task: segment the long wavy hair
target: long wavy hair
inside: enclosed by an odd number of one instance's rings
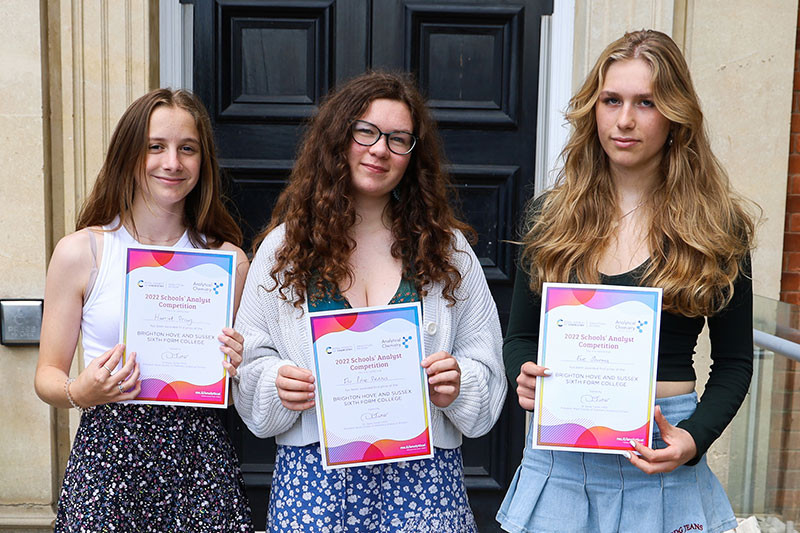
[[[412,78],[407,74],[373,71],[359,76],[345,83],[326,97],[308,126],[287,185],[279,196],[268,227],[254,240],[254,253],[267,234],[281,224],[285,224],[285,240],[277,252],[271,275],[283,298],[287,298],[285,290],[291,288],[294,293],[294,305],[298,307],[304,302],[312,282],[319,294],[331,297],[335,287],[347,287],[352,281],[353,273],[348,261],[356,245],[349,231],[357,219],[351,188],[350,171],[347,156],[352,140],[350,132],[351,123],[365,114],[373,100],[386,99],[402,102],[409,109],[418,141],[412,152],[407,170],[395,190],[399,198],[392,198],[387,206],[394,241],[391,248],[392,256],[402,260],[404,276],[412,280],[422,295],[426,294],[425,286],[434,282],[443,283],[443,294],[450,304],[455,304],[455,291],[463,279],[451,261],[455,230],[461,230],[471,242],[475,234],[469,226],[457,218],[448,201],[449,174],[444,169],[442,145],[433,119]]]
[[[135,100],[122,115],[112,135],[106,156],[91,193],[84,203],[77,220],[76,229],[110,224],[118,214],[121,226],[123,220],[129,220],[136,234],[135,222],[130,214],[136,192],[137,178],[144,177],[149,134],[149,124],[152,111],[161,106],[183,109],[194,118],[199,137],[202,161],[198,183],[187,196],[184,209],[184,223],[188,230],[188,236],[195,246],[216,248],[228,241],[240,247],[242,240],[242,232],[226,208],[221,178],[209,116],[202,102],[190,92],[183,90],[156,89]]]
[[[652,71],[652,95],[657,110],[670,121],[669,141],[664,145],[660,169],[660,179],[648,203],[651,220],[646,239],[652,254],[641,277],[644,284],[663,288],[663,309],[687,316],[709,316],[722,309],[732,297],[734,280],[749,268],[743,264],[753,244],[754,219],[750,211],[755,205],[738,196],[731,188],[727,174],[712,152],[703,121],[703,117],[686,62],[674,41],[663,33],[651,29],[627,33],[604,50],[580,89],[571,100],[566,116],[573,129],[562,155],[565,162],[554,188],[529,206],[523,239],[522,264],[531,277],[531,290],[539,292],[543,281],[598,283],[599,277],[598,263],[612,239],[618,208],[608,160],[598,137],[595,108],[609,66],[616,61],[640,59],[648,63]]]

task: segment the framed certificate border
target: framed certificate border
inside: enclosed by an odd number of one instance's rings
[[[539,365],[551,368],[554,376],[536,379],[535,405],[532,446],[541,449],[603,453],[618,453],[631,450],[630,439],[651,447],[662,299],[662,289],[645,287],[558,283],[544,283],[542,290],[542,308],[540,320],[540,339],[538,349]],[[560,374],[563,380],[566,361],[563,354],[550,353],[550,345],[556,343],[551,336],[572,325],[577,339],[589,338],[612,354],[620,348],[613,339],[623,337],[636,340],[637,349],[645,349],[640,355],[637,350],[635,374],[647,381],[639,404],[628,406],[636,426],[626,428],[598,425],[592,422],[591,411],[580,412],[581,398],[551,398],[549,381]],[[613,321],[613,330],[606,335],[591,335],[589,325],[578,319],[572,323],[560,316],[567,310],[573,312],[563,316],[575,316],[574,310],[582,306],[593,316],[614,317],[614,313],[620,313]],[[576,410],[576,416],[570,420],[555,417],[547,406],[555,401],[570,402],[570,408]],[[607,379],[604,374],[599,380]]]
[[[421,364],[425,352],[421,330],[421,306],[419,302],[412,303],[309,313],[309,324],[312,337],[316,388],[316,411],[320,437],[320,445],[323,467],[329,469],[406,461],[433,457],[433,446],[427,376]],[[363,434],[358,440],[344,441],[335,435],[326,408],[329,384],[320,370],[320,358],[343,357],[326,344],[326,335],[333,333],[347,333],[353,335],[354,341],[366,334],[380,333],[381,326],[393,320],[404,321],[403,329],[410,333],[399,339],[394,335],[380,338],[383,346],[397,342],[416,352],[415,363],[420,371],[402,385],[410,388],[416,396],[413,403],[418,403],[418,417],[423,423],[422,431],[402,439],[382,438],[378,429],[372,430],[369,435]],[[360,361],[364,359],[355,352],[354,356]]]
[[[125,258],[125,281],[122,316],[120,327],[120,342],[126,345],[122,365],[126,361],[127,351],[137,352],[137,358],[148,357],[134,345],[129,345],[134,336],[128,330],[131,319],[131,291],[137,289],[164,290],[158,284],[147,280],[148,269],[164,269],[178,281],[183,282],[195,273],[199,278],[192,282],[193,294],[199,297],[224,297],[223,312],[217,312],[218,316],[206,317],[213,325],[208,335],[213,334],[213,341],[204,342],[201,346],[193,346],[192,351],[202,350],[212,360],[218,355],[218,377],[213,377],[217,369],[208,367],[209,381],[197,384],[177,377],[161,377],[141,376],[142,390],[137,398],[126,403],[193,406],[198,407],[227,408],[229,392],[228,375],[221,362],[227,357],[220,350],[217,338],[223,327],[231,327],[233,320],[236,254],[232,251],[197,249],[190,248],[182,249],[138,244],[126,247]],[[198,273],[205,268],[205,274]],[[212,271],[212,277],[207,276]]]

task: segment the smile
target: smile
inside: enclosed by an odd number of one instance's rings
[[[175,177],[155,176],[151,176],[154,178],[160,181],[172,184],[178,184],[185,180],[182,178]]]
[[[380,166],[374,165],[373,165],[366,163],[362,163],[362,167],[363,166],[368,170],[372,172],[381,173],[386,172],[389,170]]]

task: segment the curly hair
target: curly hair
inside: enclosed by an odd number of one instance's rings
[[[539,292],[543,281],[567,282],[574,278],[583,283],[599,283],[599,261],[614,235],[614,223],[618,210],[608,159],[598,138],[595,108],[609,66],[616,61],[640,59],[649,64],[652,72],[652,96],[657,110],[670,121],[669,142],[665,143],[660,166],[660,179],[648,202],[652,218],[647,238],[651,255],[641,279],[645,285],[663,287],[663,309],[689,316],[709,316],[721,310],[732,297],[733,283],[739,275],[749,275],[745,263],[753,243],[754,218],[748,210],[755,205],[736,194],[731,188],[727,174],[712,152],[703,121],[703,116],[685,59],[672,39],[659,31],[643,30],[627,33],[604,50],[581,87],[571,100],[566,116],[573,130],[562,154],[565,162],[554,188],[538,201],[529,205],[521,258],[523,267],[530,275],[532,291]]]
[[[132,103],[122,115],[112,135],[106,156],[91,193],[84,203],[77,220],[76,229],[109,224],[119,215],[121,223],[129,214],[132,207],[136,190],[136,177],[144,175],[147,151],[150,117],[155,109],[162,106],[185,110],[193,117],[199,137],[202,162],[198,183],[186,197],[184,212],[184,223],[188,229],[188,236],[195,246],[216,248],[227,241],[240,247],[242,240],[242,232],[226,208],[221,178],[209,116],[202,102],[193,94],[184,90],[156,89],[142,96]],[[135,223],[131,217],[130,221],[136,233]]]
[[[410,112],[417,140],[405,174],[395,190],[399,196],[390,200],[387,209],[394,241],[391,248],[392,256],[402,260],[403,276],[413,281],[421,295],[426,294],[425,286],[434,282],[443,283],[443,294],[452,306],[456,301],[455,292],[461,282],[461,276],[450,260],[453,251],[454,231],[459,230],[474,242],[474,231],[458,219],[448,201],[449,176],[444,168],[442,145],[433,119],[411,76],[404,74],[373,70],[348,81],[326,97],[308,126],[287,185],[279,196],[269,224],[254,240],[253,253],[267,234],[281,224],[285,224],[285,240],[277,252],[271,276],[282,297],[286,298],[284,290],[291,288],[294,293],[294,305],[298,307],[304,302],[311,282],[320,294],[332,297],[333,287],[351,284],[353,273],[348,261],[356,245],[349,233],[357,218],[351,191],[350,175],[347,154],[352,141],[350,131],[351,122],[364,115],[374,99],[387,99],[402,102]]]

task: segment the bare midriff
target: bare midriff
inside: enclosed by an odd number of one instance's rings
[[[663,398],[681,395],[690,393],[694,391],[696,383],[695,381],[658,381],[656,385],[656,398]]]

